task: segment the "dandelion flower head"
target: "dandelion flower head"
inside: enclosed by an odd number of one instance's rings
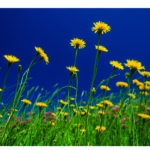
[[[12,63],[20,61],[17,57],[10,55],[4,55],[4,56],[10,64],[11,63]]]
[[[124,68],[122,65],[122,63],[120,63],[117,61],[110,61],[110,63],[114,68],[115,69],[119,69],[123,70]]]
[[[32,102],[26,99],[22,99],[24,100],[20,100],[26,104],[30,104],[31,106]]]
[[[74,46],[74,48],[79,48],[80,49],[84,48],[86,43],[84,43],[86,42],[81,39],[75,38],[72,40],[71,39],[71,44],[70,42],[71,46]]]

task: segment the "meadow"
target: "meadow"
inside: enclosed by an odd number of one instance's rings
[[[43,89],[39,89],[39,86],[28,89],[28,85],[33,79],[29,77],[30,70],[39,63],[44,61],[48,66],[49,58],[45,52],[41,47],[35,47],[35,55],[31,61],[26,71],[22,75],[22,66],[18,64],[18,73],[17,82],[15,85],[15,91],[11,91],[14,93],[8,93],[7,89],[12,85],[8,85],[7,80],[7,76],[10,74],[9,69],[13,67],[13,63],[18,63],[20,59],[12,55],[4,55],[5,58],[8,64],[6,73],[0,91],[0,145],[3,146],[146,146],[150,145],[150,131],[149,127],[150,121],[150,105],[149,103],[150,99],[149,95],[150,85],[150,81],[147,80],[150,75],[150,72],[147,71],[140,61],[127,59],[127,61],[123,63],[116,61],[110,61],[111,68],[110,75],[104,79],[97,85],[94,84],[97,74],[98,66],[101,61],[99,61],[100,56],[103,57],[103,53],[109,53],[108,49],[100,44],[100,38],[103,38],[107,32],[111,32],[111,27],[103,22],[99,21],[94,23],[91,29],[97,38],[95,49],[97,51],[93,68],[93,76],[91,80],[91,86],[88,92],[82,91],[81,98],[78,94],[78,73],[80,68],[76,67],[77,58],[77,54],[80,53],[80,50],[86,47],[86,42],[82,39],[75,38],[70,41],[70,45],[75,52],[75,57],[74,62],[69,62],[72,66],[65,66],[68,72],[68,83],[63,87],[59,88],[57,83],[51,91],[45,91],[45,95],[40,94]],[[119,81],[115,84],[118,88],[118,93],[114,93],[112,88],[110,89],[109,84],[113,78],[120,75],[115,73],[116,70],[121,71],[125,69],[127,71],[124,77],[124,81]],[[3,97],[5,93],[10,100],[7,105]],[[135,74],[139,75],[138,79],[133,78]],[[105,74],[105,69],[100,72]],[[67,89],[67,94],[63,91]],[[80,98],[77,102],[77,96]],[[24,94],[26,90],[28,94]],[[71,94],[73,90],[75,94]],[[32,98],[36,96],[36,99]]]

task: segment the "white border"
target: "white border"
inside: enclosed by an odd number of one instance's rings
[[[150,1],[148,0],[0,0],[0,8],[150,8]]]

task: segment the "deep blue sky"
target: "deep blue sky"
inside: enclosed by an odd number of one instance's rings
[[[150,9],[0,9],[0,67],[3,67],[0,71],[0,88],[2,86],[7,66],[7,62],[3,56],[4,55],[15,55],[20,59],[20,63],[14,63],[10,69],[10,70],[6,84],[8,86],[15,84],[17,79],[17,65],[21,64],[23,68],[22,73],[26,70],[30,62],[36,53],[34,46],[41,47],[48,54],[50,64],[46,65],[44,61],[38,64],[32,68],[29,74],[33,79],[29,81],[30,87],[40,85],[40,87],[50,91],[55,83],[59,83],[59,87],[67,85],[69,78],[69,72],[66,68],[66,66],[70,66],[74,64],[75,49],[70,46],[70,39],[77,38],[83,39],[86,43],[86,47],[78,51],[77,62],[76,67],[81,71],[78,73],[79,81],[79,96],[83,90],[89,91],[92,79],[95,56],[96,54],[95,45],[97,45],[97,35],[91,29],[93,26],[93,22],[102,21],[111,26],[112,31],[101,36],[100,44],[106,47],[110,51],[107,53],[103,52],[100,57],[98,70],[96,80],[94,85],[96,85],[102,80],[107,78],[110,74],[112,70],[112,67],[109,63],[110,60],[116,60],[125,63],[127,59],[134,59],[142,62],[148,72],[150,69],[150,63],[149,59],[150,49],[149,43],[150,37]],[[121,73],[120,76],[111,80],[109,85],[113,92],[119,92],[119,89],[115,85],[116,82],[121,80],[125,82],[124,73],[130,70],[126,67],[124,71],[117,71],[114,73]],[[138,73],[133,77],[137,77]],[[100,89],[97,94],[101,92]]]

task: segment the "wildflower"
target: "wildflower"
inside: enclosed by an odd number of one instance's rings
[[[104,106],[101,104],[96,104],[100,110],[101,106],[102,107]]]
[[[70,66],[72,67],[66,67],[70,72],[72,75],[74,71],[75,72],[80,71],[74,66]]]
[[[150,116],[146,114],[138,114],[138,116],[144,118],[142,119],[146,119],[150,118]]]
[[[47,55],[47,53],[46,55],[43,49],[39,47],[35,47],[35,49],[37,52],[36,56],[39,56],[40,54],[41,58],[40,57],[39,61],[44,60],[46,63],[47,65],[49,63],[49,59]]]
[[[74,113],[74,115],[78,113],[79,112],[75,109],[73,109]]]
[[[128,83],[124,82],[118,82],[117,81],[116,86],[122,88],[128,87]]]
[[[142,85],[140,87],[139,85],[139,89],[142,91],[145,91],[150,90],[150,87],[146,85],[147,86]]]
[[[96,91],[95,89],[94,86],[92,90],[93,94],[94,96]]]
[[[74,98],[70,98],[70,100],[74,101],[76,99]]]
[[[108,50],[103,46],[95,46],[95,47],[98,51],[99,56],[102,52],[108,52]]]
[[[121,123],[122,122],[126,121],[126,118],[122,118],[124,119],[121,119]]]
[[[150,81],[146,81],[146,85],[149,86],[150,86]]]
[[[0,89],[0,92],[4,90]]]
[[[46,123],[46,119],[45,120],[44,118],[43,123]]]
[[[86,113],[87,113],[87,109],[83,109]]]
[[[38,102],[37,101],[36,106],[43,107],[47,107],[47,104],[40,102]]]
[[[18,65],[18,70],[19,74],[22,68],[22,65]]]
[[[150,76],[150,72],[144,71],[143,72],[139,71],[140,74],[146,78]]]
[[[104,91],[110,91],[110,88],[108,86],[102,85],[101,85],[100,89],[102,89]]]
[[[97,114],[100,114],[104,115],[105,113],[105,112],[101,110],[97,112],[99,113]]]
[[[68,103],[62,100],[60,100],[61,105],[63,106],[68,104]]]
[[[51,113],[52,116],[56,116],[56,114],[55,113]]]
[[[50,124],[54,126],[55,124],[55,122],[49,121]]]
[[[11,66],[12,63],[20,61],[17,57],[10,55],[4,55],[4,56],[7,60],[9,65]]]
[[[86,104],[86,101],[81,102],[84,104]]]
[[[89,108],[93,110],[94,109],[97,107],[93,106],[89,106]]]
[[[86,43],[84,43],[86,42],[81,39],[75,38],[72,40],[71,39],[71,44],[70,42],[71,46],[75,46],[73,47],[77,49],[79,48],[80,49],[84,48]]]
[[[129,98],[133,98],[137,97],[133,94],[129,93],[128,95],[131,97]]]
[[[143,94],[141,95],[148,96],[149,94],[149,93],[145,91],[146,92],[143,91],[139,93]]]
[[[71,104],[70,107],[74,108],[76,106],[73,104]]]
[[[106,129],[106,127],[102,126],[103,127],[98,126],[94,129],[100,131],[105,131]]]
[[[135,80],[134,78],[133,83],[136,87],[136,85],[139,86],[144,84],[140,82],[136,79]]]
[[[70,114],[65,112],[65,113],[62,115],[67,116]]]
[[[2,118],[3,117],[0,113],[0,118]]]
[[[139,120],[135,119],[135,123],[139,122],[137,121]]]
[[[57,107],[57,110],[61,110],[61,107]]]
[[[32,102],[26,99],[22,99],[24,100],[20,100],[25,104],[30,104],[31,106]]]
[[[81,116],[84,116],[86,113],[87,112],[81,112]]]
[[[125,129],[125,124],[122,124],[123,129]]]
[[[112,102],[108,101],[109,100],[105,100],[101,102],[105,104],[103,105],[109,106],[113,106]]]
[[[15,112],[19,111],[16,109],[12,109],[12,111],[17,111]]]
[[[79,130],[82,132],[86,132],[86,130],[84,129]]]
[[[92,27],[92,31],[95,31],[93,32],[98,33],[98,35],[106,33],[110,31],[112,29],[110,28],[112,27],[108,26],[109,25],[103,22],[100,21],[92,24],[94,24],[94,27]]]
[[[119,109],[119,107],[117,106],[115,106],[111,109],[114,111],[118,111]]]
[[[81,124],[74,124],[75,126],[80,127],[83,125]]]
[[[145,69],[144,66],[142,66],[141,62],[139,62],[135,60],[127,60],[127,64],[126,62],[125,66],[130,68],[131,72],[131,74],[133,74],[137,71],[140,71],[141,69]]]
[[[122,63],[120,63],[117,61],[110,61],[110,63],[114,68],[114,70],[119,69],[123,70],[124,68],[122,65]]]
[[[80,105],[79,109],[83,109],[85,107],[81,106]]]
[[[125,79],[128,79],[130,74],[128,73],[130,72],[126,72],[125,75]]]

